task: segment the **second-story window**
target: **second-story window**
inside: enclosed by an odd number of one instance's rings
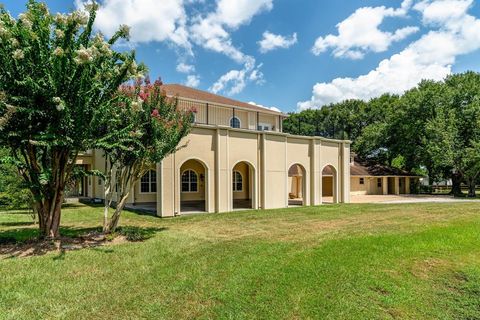
[[[239,128],[241,127],[241,123],[239,118],[235,117],[232,117],[230,121],[230,126],[233,128]]]

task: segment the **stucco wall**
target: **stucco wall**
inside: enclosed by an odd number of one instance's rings
[[[233,199],[252,199],[252,208],[280,208],[288,206],[288,195],[291,191],[292,183],[288,177],[288,169],[293,164],[300,164],[304,172],[302,183],[304,203],[308,205],[320,204],[322,200],[322,170],[327,165],[331,165],[336,173],[332,179],[338,201],[348,202],[348,196],[343,193],[350,185],[348,160],[344,158],[349,150],[349,142],[335,141],[319,138],[293,136],[281,133],[234,129],[227,127],[217,127],[196,125],[187,137],[181,142],[179,150],[165,159],[152,170],[157,170],[157,193],[147,194],[140,193],[140,184],[136,185],[129,201],[130,203],[157,202],[157,213],[162,216],[171,216],[181,213],[181,200],[205,200],[207,212],[223,212],[233,210]],[[187,168],[193,168],[199,175],[199,192],[186,194],[181,193],[181,173]],[[244,179],[244,190],[240,192],[233,192],[232,183],[232,173],[235,168],[240,170]],[[92,154],[93,168],[103,171],[104,161],[102,152],[98,150]],[[93,177],[91,187],[94,195],[99,198],[103,198],[103,185],[98,185],[98,179]],[[203,172],[204,182],[200,181],[200,176]],[[249,121],[247,116],[247,126]]]
[[[368,193],[368,190],[369,178],[366,177],[362,177],[354,176],[350,178],[350,184],[351,188],[350,188],[352,196],[353,195],[364,195]],[[360,178],[363,178],[364,182],[364,184],[360,184]]]

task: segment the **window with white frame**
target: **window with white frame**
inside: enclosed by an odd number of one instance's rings
[[[232,117],[230,121],[230,126],[233,128],[239,128],[241,127],[241,123],[239,118],[235,117]]]
[[[196,172],[192,170],[187,170],[182,173],[181,179],[182,181],[182,192],[197,192],[198,190],[198,177]]]
[[[233,182],[233,191],[235,192],[239,192],[243,191],[243,178],[240,172],[238,171],[233,171],[232,184]]]
[[[141,179],[140,184],[140,192],[143,193],[154,193],[157,191],[157,187],[156,183],[157,181],[156,176],[156,172],[153,170],[151,170],[145,174]]]

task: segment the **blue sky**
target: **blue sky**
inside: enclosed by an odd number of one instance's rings
[[[472,0],[408,0],[400,1],[346,0],[328,1],[305,0],[102,0],[96,27],[108,36],[121,24],[131,25],[132,42],[130,46],[136,50],[138,59],[149,66],[151,78],[161,77],[167,83],[184,83],[240,100],[278,108],[286,112],[302,109],[320,107],[324,104],[350,98],[368,99],[386,92],[401,93],[424,78],[440,80],[449,73],[470,70],[479,71],[480,51],[480,5]],[[83,0],[47,0],[51,12],[67,12],[81,7]],[[26,1],[12,0],[0,0],[15,17],[23,11]]]

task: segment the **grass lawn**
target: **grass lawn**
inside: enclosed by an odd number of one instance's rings
[[[158,319],[294,319],[298,318],[337,319],[480,319],[480,203],[378,205],[336,205],[317,207],[190,216],[172,219],[163,219],[126,212],[121,221],[123,225],[148,229],[152,236],[143,242],[130,242],[61,253],[57,252],[25,258],[5,258],[0,260],[0,319],[82,318],[123,319],[145,318]],[[64,209],[63,232],[73,235],[98,227],[101,217],[101,208],[79,206]],[[35,228],[28,224],[29,216],[21,214],[0,213],[0,238],[28,239]]]

